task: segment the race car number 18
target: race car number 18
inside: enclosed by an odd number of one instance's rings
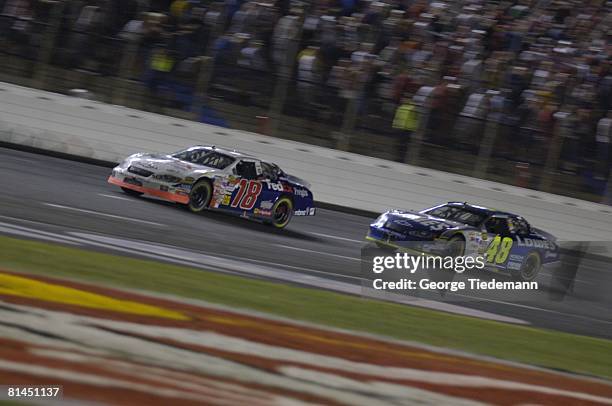
[[[505,237],[502,239],[498,234],[492,241],[487,249],[486,254],[487,258],[487,262],[493,263],[502,264],[506,261],[508,257],[513,244],[513,239],[509,237]]]
[[[245,210],[249,210],[253,208],[262,189],[262,185],[260,182],[251,180],[241,179],[237,186],[239,189],[231,203],[231,207],[239,207]]]

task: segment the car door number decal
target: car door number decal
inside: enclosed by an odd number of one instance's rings
[[[253,208],[262,189],[262,185],[260,182],[251,180],[241,179],[237,185],[239,190],[234,198],[231,203],[231,207],[240,207],[240,209],[249,210]]]
[[[505,263],[508,257],[513,244],[513,240],[509,237],[505,237],[502,239],[500,235],[496,235],[489,245],[486,251],[487,262],[492,263],[501,264]]]
[[[425,226],[429,228],[432,231],[439,231],[444,229],[445,225],[440,223],[440,222],[433,220],[425,220],[420,222],[420,224]]]

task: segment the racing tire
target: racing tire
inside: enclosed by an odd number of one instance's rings
[[[459,257],[464,255],[466,242],[462,236],[456,235],[449,240],[447,247],[448,255],[454,258]]]
[[[211,183],[207,180],[201,180],[194,184],[190,192],[189,197],[189,202],[187,205],[188,209],[192,212],[197,213],[201,212],[209,206],[212,196],[212,192],[213,192]]]
[[[528,282],[533,281],[538,275],[542,265],[541,262],[540,256],[537,252],[532,252],[528,254],[523,263],[520,270],[515,270],[511,272],[511,276],[517,281]]]
[[[272,214],[272,219],[267,223],[278,229],[282,229],[287,226],[291,219],[293,215],[293,203],[291,199],[286,196],[282,196],[276,201],[271,210]]]
[[[121,187],[122,191],[128,195],[130,196],[137,197],[138,197],[144,194],[143,193],[135,190],[124,187]]]

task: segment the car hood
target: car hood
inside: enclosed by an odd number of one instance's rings
[[[310,183],[298,177],[288,174],[284,174],[284,178],[288,181],[296,185],[304,187],[308,189],[312,188],[311,187]]]
[[[127,167],[132,165],[141,168],[148,170],[156,174],[163,174],[179,176],[179,177],[196,174],[218,172],[219,170],[212,168],[187,162],[177,159],[169,155],[157,154],[134,154],[124,161],[123,167]]]
[[[385,227],[398,232],[410,232],[414,235],[422,232],[423,236],[438,235],[450,229],[457,228],[465,225],[460,223],[443,219],[418,212],[406,211],[391,211],[386,213]]]

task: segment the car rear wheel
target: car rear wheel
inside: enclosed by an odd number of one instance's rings
[[[512,276],[515,280],[527,282],[532,281],[536,278],[541,268],[541,260],[539,254],[535,252],[530,252],[524,261],[521,269],[516,271],[512,271]]]
[[[135,190],[124,187],[121,187],[122,191],[127,194],[131,196],[137,197],[142,195],[144,193]]]
[[[208,180],[201,180],[196,183],[192,188],[189,196],[189,200],[188,207],[190,211],[195,212],[200,212],[207,208],[210,202],[212,195],[212,186]]]
[[[284,197],[279,198],[272,208],[272,218],[270,224],[276,228],[281,229],[287,226],[292,217],[293,213],[293,203],[290,198],[282,196]]]

